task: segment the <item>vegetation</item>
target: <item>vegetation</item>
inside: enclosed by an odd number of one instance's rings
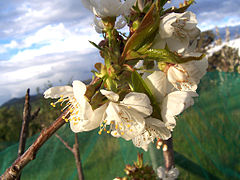
[[[238,109],[240,96],[238,90],[240,83],[238,73],[216,73],[209,73],[203,79],[200,85],[199,92],[201,95],[199,99],[195,99],[195,105],[178,118],[178,124],[173,134],[174,142],[174,148],[176,152],[176,164],[180,171],[179,179],[239,179],[240,165],[238,161],[240,157],[240,147],[238,142],[240,141],[239,120],[240,113]],[[132,164],[136,159],[136,154],[143,151],[134,147],[131,142],[125,142],[124,140],[113,138],[108,134],[98,135],[97,131],[92,131],[91,133],[80,133],[80,151],[83,164],[84,173],[86,174],[86,179],[111,179],[124,176],[124,168],[126,164]],[[52,137],[49,142],[45,144],[31,165],[27,166],[23,173],[23,179],[52,179],[57,176],[63,179],[75,179],[77,174],[73,157],[57,138]],[[22,108],[16,109],[19,105],[14,105],[1,107],[0,113],[1,131],[1,142],[6,141],[17,141],[21,124],[21,120]],[[31,122],[30,131],[30,136],[35,133],[39,132],[43,125],[51,123],[61,110],[50,107],[50,102],[40,97],[36,102],[32,96],[32,108],[33,110],[40,106],[41,110],[38,118]],[[0,168],[0,173],[17,157],[17,146],[12,146],[5,151],[0,152],[0,162],[4,162]],[[69,144],[74,143],[74,135],[67,125],[58,132]],[[158,158],[158,166],[162,165],[161,151],[155,150]],[[150,158],[148,153],[144,153],[144,159],[148,164],[151,163]],[[28,145],[35,140],[36,136],[29,138]]]

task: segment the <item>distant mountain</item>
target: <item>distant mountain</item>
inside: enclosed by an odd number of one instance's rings
[[[23,107],[25,101],[25,97],[20,97],[22,98],[15,98],[11,99],[0,106],[0,108],[3,107],[8,107],[12,106],[19,107]],[[37,101],[42,97],[44,96],[40,95],[31,95],[30,98],[31,102],[33,102]]]

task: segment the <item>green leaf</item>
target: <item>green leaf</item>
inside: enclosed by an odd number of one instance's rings
[[[148,47],[152,42],[158,30],[160,20],[159,13],[157,10],[156,6],[155,2],[143,19],[137,30],[134,33],[129,39],[126,44],[124,50],[122,54],[121,59],[123,61],[126,59],[131,59],[131,53],[132,51],[136,51],[143,47]]]
[[[200,60],[206,55],[202,54],[202,55],[198,57],[192,56],[184,57],[176,53],[172,52],[166,48],[164,49],[150,49],[146,51],[147,52],[141,54],[141,57],[144,59],[150,59],[155,60],[159,62],[163,62],[176,64],[183,63],[194,60]]]
[[[136,92],[145,93],[149,98],[151,102],[151,104],[153,108],[153,116],[159,119],[161,119],[160,111],[161,112],[159,105],[156,100],[151,91],[148,87],[144,80],[143,80],[141,76],[137,71],[133,71],[132,73],[130,86],[131,90]]]
[[[89,41],[93,46],[102,51],[103,51],[103,48],[102,48],[95,43],[89,40]]]

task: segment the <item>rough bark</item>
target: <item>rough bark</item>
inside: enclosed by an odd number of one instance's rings
[[[36,140],[28,149],[22,156],[18,157],[15,161],[4,173],[0,178],[0,180],[14,180],[18,177],[21,172],[21,171],[30,161],[34,160],[38,151],[42,146],[58,129],[65,124],[65,120],[61,117],[65,116],[65,118],[68,114],[68,110],[65,110],[49,127],[42,130],[39,136]]]

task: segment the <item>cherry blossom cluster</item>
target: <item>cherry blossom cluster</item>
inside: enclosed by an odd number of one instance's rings
[[[44,92],[44,98],[54,98],[59,99],[51,105],[55,106],[58,102],[68,110],[68,115],[64,117],[67,122],[70,122],[70,127],[74,133],[92,130],[98,128],[101,135],[104,132],[108,133],[117,138],[121,137],[128,141],[131,140],[136,147],[140,147],[147,151],[149,143],[159,140],[166,140],[170,138],[176,124],[176,117],[186,109],[194,104],[194,97],[199,96],[196,92],[200,80],[206,72],[208,64],[207,60],[204,55],[196,52],[197,39],[201,31],[197,27],[197,20],[195,14],[187,10],[194,0],[186,1],[178,7],[174,7],[167,9],[164,7],[168,0],[147,0],[143,1],[129,0],[82,0],[84,6],[94,14],[94,26],[97,32],[102,34],[103,40],[98,44],[91,42],[99,51],[104,60],[104,64],[98,62],[95,66],[94,77],[90,85],[85,85],[82,81],[74,80],[72,86],[66,86],[52,87]],[[124,27],[128,27],[129,33],[123,33],[120,29]]]

